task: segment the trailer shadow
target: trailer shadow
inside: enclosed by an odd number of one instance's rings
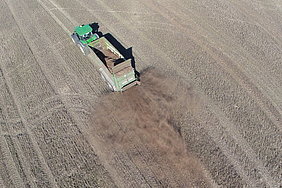
[[[139,72],[136,70],[135,59],[132,52],[132,47],[131,47],[127,49],[113,36],[109,33],[107,33],[103,35],[121,54],[126,58],[124,59],[131,59],[131,64],[134,69],[135,73],[139,79],[140,76],[140,72]]]
[[[135,59],[132,52],[132,47],[131,47],[127,49],[113,36],[109,33],[104,34],[100,31],[99,30],[99,24],[96,22],[92,22],[94,23],[89,24],[93,31],[99,35],[99,37],[103,37],[104,36],[119,52],[123,55],[126,60],[129,59],[131,59],[131,64],[134,69],[136,75],[140,80],[140,72],[139,72],[136,70]],[[99,53],[97,54],[100,55],[104,60],[103,54]],[[91,48],[96,54],[97,50],[96,52],[94,51],[98,49],[95,49]]]

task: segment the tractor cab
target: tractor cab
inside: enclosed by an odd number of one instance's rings
[[[81,25],[76,27],[75,28],[74,33],[76,33],[78,38],[79,39],[81,43],[86,44],[88,44],[93,41],[99,38],[99,35],[93,31],[92,27],[89,25]]]

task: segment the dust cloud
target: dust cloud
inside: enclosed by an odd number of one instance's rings
[[[93,126],[92,131],[96,136],[92,139],[99,139],[102,150],[109,150],[113,149],[130,155],[135,164],[140,170],[144,169],[145,175],[148,170],[152,171],[158,181],[164,186],[182,187],[185,186],[195,186],[208,187],[208,185],[203,168],[198,160],[191,154],[187,152],[185,143],[181,135],[182,120],[187,112],[197,109],[197,100],[192,88],[183,82],[171,76],[160,75],[156,69],[152,68],[145,71],[141,74],[141,86],[134,87],[122,93],[112,93],[102,97],[100,101],[95,107],[91,121]],[[139,154],[135,153],[137,149]]]

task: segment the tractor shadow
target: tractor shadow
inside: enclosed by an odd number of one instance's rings
[[[95,33],[97,33],[100,37],[103,36],[102,32],[99,31],[99,24],[95,22],[90,24],[89,25]]]

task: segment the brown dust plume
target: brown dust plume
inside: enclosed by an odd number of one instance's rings
[[[122,168],[123,164],[119,164],[114,160],[120,155],[128,157],[129,163],[123,165],[135,165],[144,178],[148,180],[153,178],[155,183],[161,186],[178,187],[189,187],[193,186],[210,187],[202,166],[198,160],[191,154],[187,152],[184,142],[181,136],[181,127],[182,119],[188,111],[194,111],[197,107],[197,100],[192,88],[178,79],[175,79],[159,74],[156,69],[149,69],[143,73],[141,78],[142,84],[132,88],[122,93],[112,93],[102,97],[99,103],[95,105],[95,109],[92,116],[91,139],[96,144],[96,148],[102,155],[102,160],[114,169]],[[115,176],[118,176],[119,181],[126,181],[125,186],[131,186],[135,183],[130,184],[127,175],[116,170]],[[134,181],[134,176],[131,180]]]

